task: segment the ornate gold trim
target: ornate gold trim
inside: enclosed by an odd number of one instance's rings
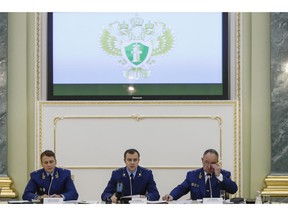
[[[41,81],[40,83],[41,75],[41,15],[38,11],[36,14],[36,71],[36,100],[39,101],[40,99],[40,95]]]
[[[237,75],[236,82],[237,83],[236,96],[238,110],[237,114],[238,114],[238,160],[238,180],[240,181],[237,181],[238,185],[238,192],[241,196],[242,195],[241,188],[242,188],[241,183],[241,168],[242,170],[241,163],[241,156],[242,150],[241,152],[242,146],[242,142],[241,138],[242,128],[241,124],[242,112],[241,108],[242,104],[241,102],[242,98],[241,89],[241,43],[241,13],[237,13],[236,15],[237,36],[236,34],[237,52],[237,67],[236,71]]]
[[[35,92],[36,90],[35,111],[36,125],[35,129],[36,137],[36,144],[37,142],[36,148],[36,152],[43,148],[42,147],[42,130],[39,129],[39,124],[41,128],[42,122],[42,109],[37,109],[39,106],[39,102],[41,98],[40,96],[41,82],[41,19],[41,13],[37,12],[36,15],[36,51],[35,49],[36,54],[35,77],[36,77],[35,81],[36,81],[35,85],[36,87]],[[35,160],[36,164],[40,163],[39,160],[39,156],[38,158],[37,156]]]
[[[99,169],[117,169],[122,167],[124,166],[64,166],[66,167],[60,166],[67,169]],[[202,167],[196,166],[145,166],[145,168],[152,169],[181,169],[192,170],[197,169]]]
[[[212,101],[206,101],[202,100],[204,101],[40,101],[40,105],[91,105],[235,105],[235,101],[231,100],[226,100],[216,101],[218,100]]]
[[[288,195],[288,176],[267,176],[264,181],[265,181],[266,187],[261,191],[261,195],[269,195],[275,197],[287,197]]]
[[[42,141],[43,132],[42,134],[43,114],[43,105],[75,105],[73,106],[82,105],[134,105],[138,104],[149,105],[218,105],[216,104],[222,105],[229,104],[234,106],[234,178],[237,183],[239,187],[238,191],[241,195],[241,141],[241,97],[241,60],[240,62],[241,52],[241,13],[237,13],[236,17],[237,27],[237,33],[236,37],[237,43],[237,71],[236,98],[237,102],[233,101],[176,101],[81,101],[77,102],[73,101],[41,101],[40,93],[41,95],[41,44],[41,21],[42,13],[36,13],[36,66],[36,97],[37,101],[36,105],[38,109],[36,111],[36,153],[36,160],[35,158],[36,165],[40,164],[39,157],[42,151],[42,147],[43,139]],[[237,153],[237,140],[238,142],[238,156]],[[238,137],[236,130],[238,124]],[[237,164],[237,158],[238,160],[238,167]],[[238,170],[238,177],[237,174],[237,168]],[[136,118],[138,120],[142,120]],[[222,150],[221,153],[222,156]]]
[[[12,188],[13,181],[10,177],[6,176],[8,177],[0,177],[0,188],[2,188],[0,196],[0,198],[16,198],[18,197],[18,193],[13,189]]]

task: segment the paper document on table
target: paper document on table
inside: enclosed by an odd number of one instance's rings
[[[9,199],[8,204],[28,204],[33,203],[31,201],[25,200],[10,200]]]
[[[130,195],[121,197],[122,198],[140,198],[142,196],[140,195]]]
[[[198,202],[194,200],[195,201],[191,200],[175,200],[171,201],[171,203],[176,204],[187,204],[198,203]]]

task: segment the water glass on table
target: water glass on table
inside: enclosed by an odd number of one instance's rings
[[[224,201],[226,197],[225,198],[226,192],[225,190],[220,190],[220,198],[224,199],[222,200]]]
[[[262,203],[265,204],[271,204],[271,200],[270,195],[263,195],[262,198]]]

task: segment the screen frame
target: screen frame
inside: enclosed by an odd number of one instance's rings
[[[53,84],[53,13],[49,12],[47,15],[47,80],[47,100],[75,100],[79,101],[84,100],[98,100],[102,101],[109,100],[126,100],[130,101],[153,100],[230,100],[229,79],[229,18],[229,14],[226,12],[222,12],[222,88],[222,94],[217,94],[185,95],[178,94],[164,95],[146,94],[148,95],[114,95],[75,95],[55,95],[54,92],[55,84]],[[185,85],[196,86],[196,89],[198,84],[170,84],[172,88],[178,88],[179,85],[185,87]],[[149,87],[161,88],[161,84],[136,84],[134,85],[142,86],[149,85]],[[127,84],[120,84],[127,88]],[[114,84],[105,84],[108,85],[116,85]],[[81,85],[77,85],[79,86],[74,87],[81,87]],[[199,84],[204,86],[205,84]],[[157,87],[154,86],[157,85]]]

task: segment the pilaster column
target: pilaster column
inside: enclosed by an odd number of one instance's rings
[[[17,197],[17,193],[11,187],[12,183],[13,183],[12,179],[8,176],[7,169],[7,157],[8,153],[7,151],[8,147],[7,138],[7,84],[7,76],[8,72],[7,68],[8,46],[7,48],[8,40],[8,13],[0,13],[0,188],[2,188],[0,198],[13,198]]]
[[[262,194],[267,194],[276,197],[288,197],[288,13],[271,13],[270,22],[271,40],[270,45],[271,43],[271,172],[265,179],[266,188],[263,189]]]

